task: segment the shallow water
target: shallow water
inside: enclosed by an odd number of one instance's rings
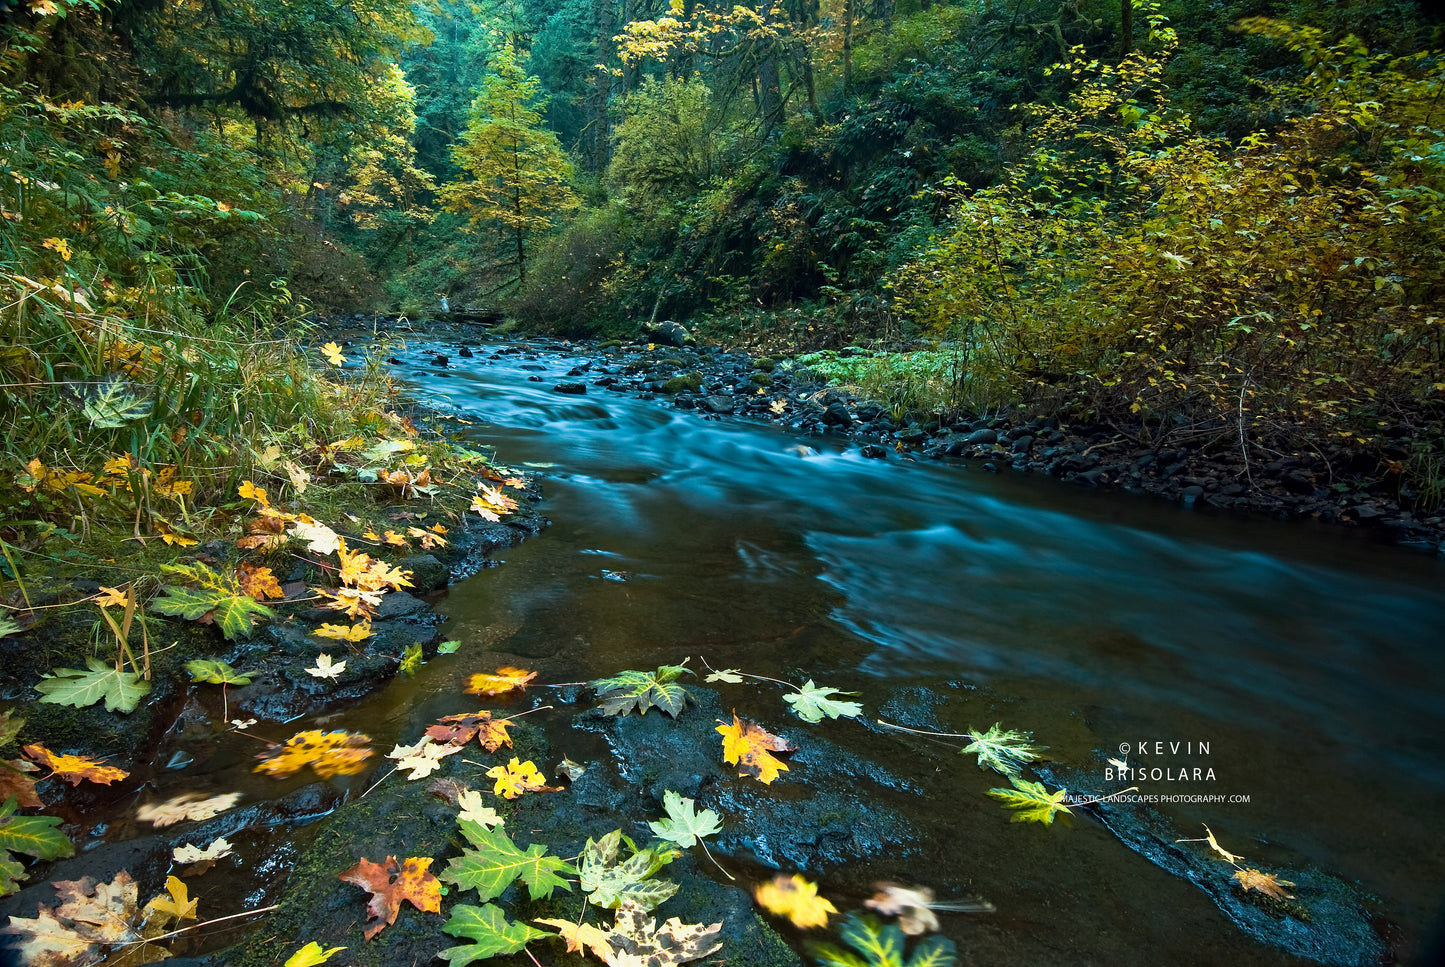
[[[687,659],[801,682],[806,678],[860,693],[868,716],[907,686],[927,686],[944,700],[919,714],[950,733],[994,723],[1032,731],[1058,761],[1099,773],[1098,791],[1113,791],[1101,772],[1127,742],[1131,764],[1190,770],[1190,781],[1142,781],[1143,791],[1249,797],[1247,802],[1161,804],[1183,836],[1202,835],[1206,821],[1225,846],[1257,863],[1326,869],[1373,892],[1410,947],[1436,915],[1445,869],[1431,804],[1445,796],[1442,628],[1445,568],[1439,561],[1340,529],[1230,517],[951,463],[864,460],[835,438],[803,438],[777,426],[716,419],[595,387],[579,398],[550,390],[578,360],[549,351],[486,360],[485,351],[444,371],[406,370],[425,402],[474,421],[468,435],[511,467],[546,462],[543,509],[553,526],[450,592],[447,635],[471,643],[457,674],[521,658],[546,681],[575,681]],[[1087,817],[1051,827],[1013,824],[983,790],[1001,783],[943,744],[832,722],[827,736],[912,776],[926,791],[889,802],[922,830],[918,852],[820,872],[824,892],[863,894],[873,878],[947,884],[994,902],[998,913],[945,918],[968,964],[1036,963],[1068,957],[1082,963],[1295,963],[1245,936],[1195,887],[1155,868]],[[782,720],[774,696],[759,696],[753,715]]]

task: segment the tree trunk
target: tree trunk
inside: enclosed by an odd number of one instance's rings
[[[1121,58],[1126,57],[1132,52],[1133,46],[1134,13],[1132,0],[1121,0]]]

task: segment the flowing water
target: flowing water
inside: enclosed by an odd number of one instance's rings
[[[486,352],[413,380],[423,401],[473,421],[469,436],[511,466],[546,463],[543,510],[553,525],[450,593],[447,636],[486,644],[475,664],[522,659],[549,681],[574,681],[684,660],[858,691],[871,718],[884,700],[921,685],[942,700],[918,714],[952,732],[994,723],[1032,731],[1055,759],[1102,774],[1111,755],[1163,774],[1140,784],[1146,793],[1223,796],[1223,801],[1160,803],[1181,836],[1203,836],[1202,823],[1250,863],[1328,870],[1370,891],[1410,946],[1436,918],[1445,872],[1433,804],[1445,801],[1442,621],[1445,617],[1445,566],[1424,554],[1375,544],[1349,531],[1193,512],[1137,497],[1077,491],[1053,481],[983,473],[956,463],[865,460],[833,438],[802,438],[778,426],[717,419],[593,386],[585,397],[550,390],[578,360],[554,350],[486,357]],[[1161,872],[1085,816],[1068,825],[1012,824],[983,790],[1001,780],[924,740],[844,722],[827,724],[829,737],[914,776],[926,791],[890,804],[909,813],[925,839],[911,856],[876,856],[859,869],[822,870],[823,890],[865,891],[870,877],[959,883],[998,906],[998,913],[947,919],[967,963],[1144,963],[1296,962],[1244,936],[1195,886]]]

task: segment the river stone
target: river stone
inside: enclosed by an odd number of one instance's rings
[[[1027,454],[1032,450],[1035,438],[1031,435],[1023,435],[1014,439],[1011,448],[1012,452],[1018,454]]]
[[[928,433],[922,428],[918,426],[912,426],[898,432],[895,436],[902,443],[911,445],[920,443],[928,438]]]
[[[828,404],[822,416],[822,420],[825,425],[847,427],[852,425],[853,417],[846,404],[840,401],[833,401]]]
[[[650,342],[679,348],[688,346],[696,342],[695,338],[687,329],[677,322],[669,320],[653,324],[644,324],[642,328],[643,333]]]
[[[414,594],[425,594],[445,587],[449,581],[450,573],[448,567],[431,554],[411,556],[395,563],[402,570],[411,572],[411,581]]]
[[[998,435],[996,431],[990,428],[982,428],[974,431],[965,438],[964,442],[969,445],[990,444],[996,443],[998,439]]]
[[[704,407],[710,412],[718,414],[731,414],[735,408],[734,396],[723,394],[705,396]]]
[[[881,446],[874,444],[867,444],[860,449],[861,456],[871,459],[885,459],[887,455],[887,451]]]
[[[587,390],[586,384],[581,382],[561,382],[553,386],[552,390],[557,393],[573,395],[582,395],[586,394]]]

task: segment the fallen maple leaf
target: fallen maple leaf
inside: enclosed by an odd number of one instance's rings
[[[1293,895],[1286,892],[1284,888],[1295,885],[1292,881],[1281,880],[1274,874],[1267,874],[1253,868],[1247,868],[1236,871],[1231,878],[1238,882],[1244,891],[1256,890],[1278,900],[1293,899]]]
[[[0,803],[13,797],[20,808],[41,808],[43,804],[35,790],[36,780],[25,774],[39,771],[35,764],[24,759],[0,760]]]
[[[341,588],[333,591],[316,589],[317,597],[323,601],[320,607],[343,612],[354,621],[361,619],[368,619],[375,614],[375,610],[381,603],[382,598],[380,593],[356,588]]]
[[[674,850],[647,848],[636,850],[624,859],[621,852],[622,837],[621,830],[615,830],[598,840],[588,839],[578,859],[577,865],[579,886],[588,902],[602,908],[617,908],[624,899],[632,902],[649,911],[676,893],[680,886],[670,881],[653,879],[653,875],[664,865],[681,854]]]
[[[1047,825],[1052,823],[1056,813],[1061,812],[1072,815],[1070,807],[1063,802],[1067,793],[1065,788],[1050,794],[1042,783],[1022,779],[1016,776],[1009,776],[1013,789],[994,788],[988,790],[987,794],[1001,800],[1007,808],[1018,810],[1011,818],[1011,822],[1041,822]]]
[[[462,856],[451,859],[441,879],[463,890],[475,889],[482,901],[493,900],[519,879],[526,887],[532,900],[550,897],[557,888],[570,892],[571,885],[561,874],[576,875],[576,869],[564,860],[546,854],[546,846],[533,842],[523,851],[502,829],[489,829],[477,822],[459,818],[458,828],[473,848],[464,849]]]
[[[197,901],[190,899],[185,884],[172,875],[167,881],[168,894],[160,894],[140,909],[138,887],[127,871],[121,871],[110,883],[101,883],[88,876],[80,880],[52,882],[61,903],[53,907],[39,906],[36,918],[11,917],[9,925],[0,931],[20,938],[14,949],[20,954],[21,962],[42,967],[75,967],[100,961],[104,948],[126,946],[125,963],[147,964],[168,957],[170,952],[152,943],[161,938],[170,922],[196,918]]]
[[[550,936],[525,924],[508,921],[501,907],[489,903],[481,907],[459,904],[451,908],[451,916],[442,929],[448,934],[473,940],[472,944],[453,947],[440,952],[436,955],[455,967],[461,967],[474,961],[521,951],[530,940]]]
[[[1032,733],[1001,729],[1000,723],[996,723],[986,732],[981,733],[971,728],[968,733],[971,743],[960,750],[960,754],[976,753],[979,769],[990,767],[1001,774],[1010,777],[1018,776],[1023,765],[1040,758],[1046,747],[1032,745]]]
[[[285,595],[277,579],[269,567],[259,567],[243,562],[237,569],[237,579],[241,588],[256,601],[264,601],[269,598],[282,599]]]
[[[315,677],[325,679],[334,679],[344,672],[347,664],[345,660],[333,663],[332,658],[327,654],[323,653],[318,656],[316,665],[305,669],[307,673]]]
[[[117,767],[103,765],[103,761],[83,756],[54,753],[39,743],[23,746],[23,753],[33,761],[52,770],[51,776],[57,776],[75,786],[84,780],[104,784],[126,778],[130,773]]]
[[[296,520],[291,523],[291,536],[306,543],[311,552],[324,555],[338,551],[345,544],[339,535],[329,527],[310,520]]]
[[[775,752],[791,752],[796,748],[787,741],[764,730],[753,722],[743,722],[735,712],[732,725],[720,724],[715,730],[723,736],[724,762],[740,767],[740,774],[754,777],[767,784],[777,778],[780,772],[789,770],[788,765],[770,753]]]
[[[481,794],[475,790],[468,789],[459,793],[457,803],[459,810],[457,817],[458,821],[469,821],[477,823],[487,828],[502,828],[505,824],[504,819],[491,807],[485,804],[481,798]]]
[[[388,856],[384,863],[373,863],[363,857],[355,866],[339,875],[340,879],[358,886],[372,894],[367,907],[369,918],[364,934],[367,942],[396,919],[404,899],[423,912],[440,913],[441,882],[428,870],[433,858],[409,858],[400,863],[392,856]]]
[[[495,674],[473,674],[468,679],[466,693],[486,696],[499,695],[515,690],[524,690],[536,676],[537,672],[508,666],[498,669]]]
[[[668,967],[701,959],[718,951],[723,946],[717,938],[723,923],[703,924],[683,924],[679,918],[670,918],[660,927],[637,905],[625,899],[618,908],[613,929],[606,931],[588,925],[552,919],[534,921],[558,928],[570,951],[585,946],[611,967]]]
[[[529,791],[542,792],[560,791],[556,788],[547,786],[545,778],[532,761],[520,762],[517,757],[513,757],[508,764],[495,766],[488,770],[486,775],[496,780],[493,794],[503,796],[508,799],[514,799]]]
[[[200,821],[211,818],[234,807],[241,797],[241,793],[233,792],[207,797],[199,793],[186,792],[158,804],[140,806],[137,811],[137,818],[159,827],[168,826],[186,820]]]
[[[438,720],[438,724],[429,726],[426,735],[432,739],[463,746],[475,736],[480,744],[490,752],[495,752],[504,745],[510,747],[513,741],[507,731],[514,723],[507,719],[494,719],[488,710],[480,710],[476,712],[445,716]]]
[[[462,746],[436,742],[424,737],[420,742],[412,746],[396,745],[388,757],[398,760],[396,769],[401,770],[411,770],[408,780],[415,780],[426,777],[438,767],[442,758],[460,752]]]
[[[338,344],[333,341],[325,344],[321,347],[321,352],[330,365],[339,366],[344,365],[347,361]]]
[[[285,962],[283,967],[315,967],[326,962],[336,953],[348,948],[343,946],[328,948],[322,948],[316,941],[311,941],[292,954]]]
[[[841,951],[830,946],[821,946],[817,951],[819,963],[828,967],[951,967],[957,964],[956,948],[951,940],[938,936],[929,937],[916,943],[911,953],[905,956],[906,938],[899,926],[892,924],[880,925],[874,918],[850,913],[844,920],[839,931],[841,938],[858,953]]]
[[[337,775],[352,775],[362,771],[366,759],[372,755],[372,750],[363,747],[371,738],[363,734],[340,731],[323,732],[318,730],[308,730],[296,734],[283,745],[273,745],[267,752],[257,755],[263,761],[252,771],[261,772],[280,778],[293,775],[309,764],[321,778],[331,778]]]
[[[608,714],[624,716],[634,709],[644,715],[649,708],[656,707],[673,717],[677,716],[693,698],[686,688],[675,681],[684,673],[691,674],[691,670],[682,665],[662,665],[654,673],[627,669],[611,677],[594,680],[587,683],[596,690],[602,711]]]
[[[835,700],[832,696],[858,694],[854,692],[841,692],[834,688],[826,686],[818,686],[810,679],[795,694],[784,695],[784,701],[792,705],[796,714],[805,721],[812,723],[820,722],[825,718],[855,717],[860,715],[863,707],[860,703]]]
[[[693,799],[683,797],[675,790],[664,790],[664,806],[667,816],[662,820],[649,823],[650,828],[658,838],[686,848],[692,847],[700,840],[721,831],[722,827],[718,813],[710,809],[697,811]]]
[[[227,856],[232,855],[233,847],[223,836],[215,840],[203,849],[188,843],[173,849],[172,858],[176,864],[190,864],[205,863],[208,867],[216,861]]]
[[[828,914],[838,912],[835,906],[825,898],[818,896],[816,884],[807,880],[800,874],[794,874],[790,877],[780,874],[772,880],[757,887],[754,894],[759,904],[771,912],[786,917],[797,926],[804,929],[827,926]]]
[[[374,634],[369,621],[363,620],[355,624],[348,626],[324,623],[317,629],[312,632],[314,636],[354,643],[362,641]]]

